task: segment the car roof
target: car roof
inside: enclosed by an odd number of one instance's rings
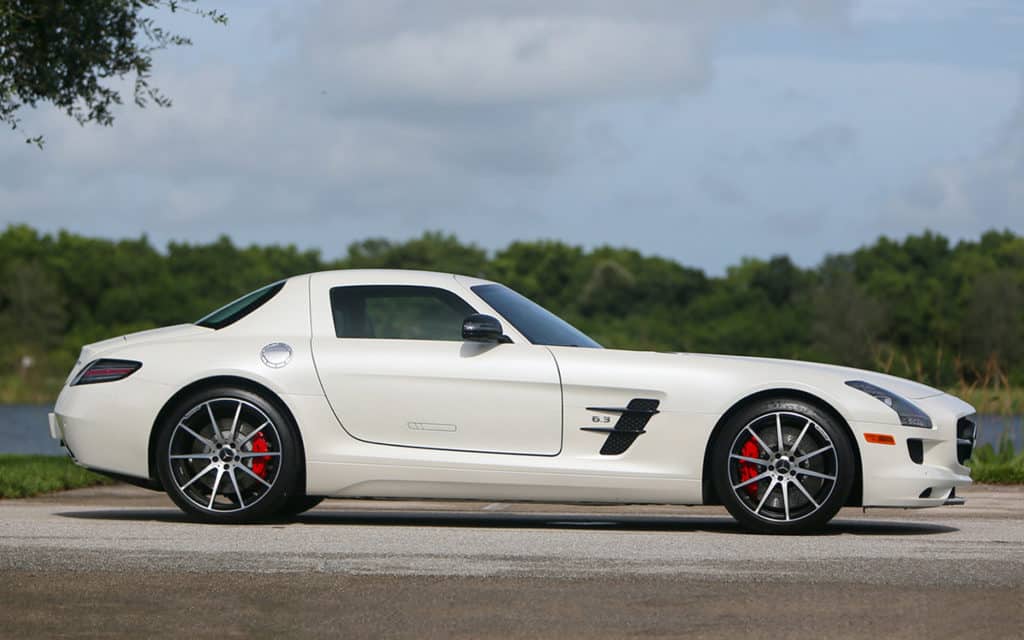
[[[333,276],[351,283],[357,283],[363,281],[367,283],[423,285],[443,285],[450,286],[452,281],[456,279],[468,286],[479,284],[490,284],[491,281],[475,277],[444,272],[404,269],[340,269],[338,270],[327,270],[295,276],[289,279],[297,279],[316,276]]]

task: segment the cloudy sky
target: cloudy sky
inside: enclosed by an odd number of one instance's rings
[[[0,224],[25,222],[46,231],[64,228],[91,235],[205,241],[225,232],[241,243],[292,243],[340,257],[348,243],[371,236],[403,239],[440,229],[493,250],[517,239],[555,238],[575,244],[631,246],[718,273],[742,257],[788,253],[805,266],[873,240],[932,229],[956,238],[971,238],[992,227],[1024,232],[1024,3],[1014,0],[633,0],[514,0],[221,1],[202,1],[230,14],[226,29],[183,15],[164,22],[194,38],[195,46],[158,54],[154,82],[175,100],[173,109],[122,109],[113,128],[83,127],[48,109],[23,114],[25,132],[48,137],[43,151],[22,143],[23,135],[0,133]]]

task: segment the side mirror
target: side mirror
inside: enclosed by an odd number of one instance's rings
[[[502,342],[504,338],[503,331],[500,321],[491,316],[483,314],[473,314],[465,318],[462,329],[462,336],[464,340],[478,342]]]

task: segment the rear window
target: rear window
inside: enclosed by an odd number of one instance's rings
[[[252,292],[218,309],[198,320],[195,324],[212,329],[221,329],[234,323],[257,309],[271,299],[283,288],[285,281],[279,281]]]

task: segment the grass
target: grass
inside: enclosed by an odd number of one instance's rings
[[[1002,484],[1024,484],[1024,450],[1016,454],[1008,435],[1004,434],[1000,439],[997,449],[990,444],[983,445],[975,450],[967,464],[971,469],[972,480],[979,483]]]
[[[978,387],[962,385],[946,389],[947,393],[958,397],[975,407],[979,414],[1007,416],[1011,416],[1024,414],[1024,387]]]
[[[98,485],[114,484],[114,481],[86,470],[76,465],[68,457],[39,455],[0,454],[0,499],[9,498],[23,498],[45,493]]]
[[[1,375],[0,380],[0,405],[13,404],[25,405],[30,404],[53,404],[64,382],[64,378],[53,375],[47,376],[34,376],[27,378],[17,375]]]

